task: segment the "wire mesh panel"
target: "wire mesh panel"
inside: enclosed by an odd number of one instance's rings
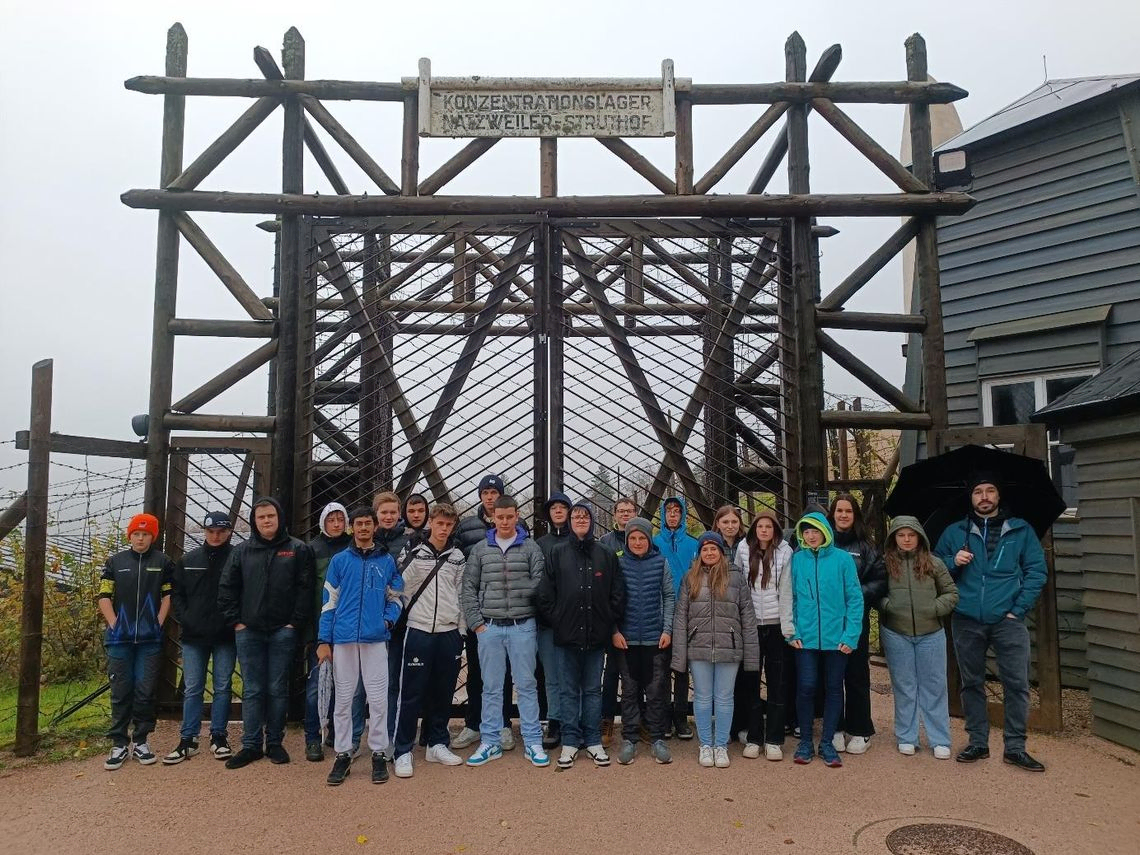
[[[562,471],[553,478],[573,494],[593,499],[601,522],[606,525],[615,495],[630,495],[652,516],[665,495],[684,494],[693,513],[709,526],[717,505],[742,506],[751,514],[763,506],[784,510],[789,484],[788,465],[795,436],[784,415],[793,354],[785,342],[791,319],[787,301],[780,298],[779,225],[707,221],[625,221],[599,223],[559,223],[562,262],[553,300],[563,342],[563,367],[553,369],[553,383],[562,380]]]
[[[404,498],[413,491],[456,503],[461,513],[477,502],[476,483],[485,472],[500,474],[526,517],[531,514],[535,475],[535,363],[534,282],[536,225],[523,221],[485,222],[415,219],[373,221],[313,221],[311,260],[303,310],[302,348],[307,357],[298,400],[309,439],[302,464],[302,531],[314,532],[320,507],[333,500],[349,505],[369,503],[377,490],[394,489]]]

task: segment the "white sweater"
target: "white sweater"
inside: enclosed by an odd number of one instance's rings
[[[781,539],[775,553],[771,577],[767,587],[760,587],[760,576],[756,581],[756,586],[751,588],[751,596],[758,625],[775,625],[780,623],[779,592],[779,583],[792,557],[792,548]],[[736,558],[736,566],[747,579],[749,571],[749,545],[746,540],[740,543]]]

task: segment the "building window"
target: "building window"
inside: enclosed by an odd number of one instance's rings
[[[1028,424],[1030,415],[1082,383],[1097,372],[1096,368],[1061,373],[988,379],[982,383],[983,423],[987,426]],[[1049,453],[1048,465],[1054,483],[1071,510],[1077,506],[1077,487],[1074,451],[1071,446],[1061,443],[1058,429],[1050,429],[1048,433]]]

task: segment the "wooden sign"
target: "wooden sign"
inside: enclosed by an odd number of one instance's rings
[[[655,137],[674,136],[676,123],[675,88],[672,60],[663,60],[661,79],[539,78],[431,78],[430,59],[420,59],[419,94],[419,135],[435,137]]]

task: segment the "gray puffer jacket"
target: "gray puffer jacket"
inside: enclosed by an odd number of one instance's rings
[[[715,663],[741,662],[745,671],[757,671],[759,666],[759,648],[756,618],[746,578],[738,571],[734,569],[729,571],[729,582],[723,597],[713,597],[706,574],[696,599],[691,598],[687,582],[683,578],[675,612],[671,667],[677,671],[685,671],[689,661],[707,661]]]
[[[516,526],[516,538],[504,554],[495,540],[495,528],[489,529],[485,539],[474,547],[469,554],[464,572],[461,604],[469,631],[475,631],[488,620],[503,619],[521,619],[535,616],[537,610],[535,598],[536,590],[545,568],[542,551],[522,526]]]

